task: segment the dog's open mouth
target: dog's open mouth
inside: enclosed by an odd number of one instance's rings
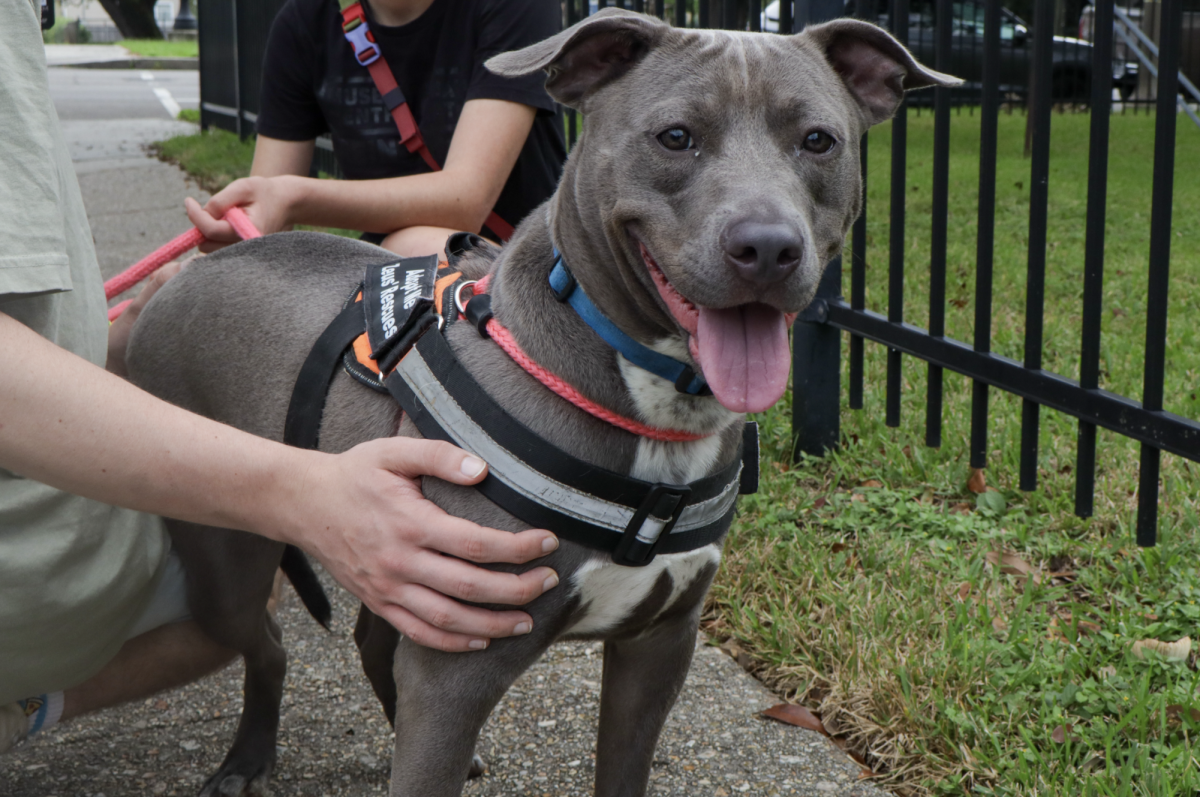
[[[667,279],[644,244],[635,240],[652,279],[673,317],[689,335],[689,349],[717,400],[725,407],[736,412],[761,412],[775,404],[786,390],[791,360],[787,331],[797,316],[762,303],[751,303],[723,309],[698,307],[677,291]]]

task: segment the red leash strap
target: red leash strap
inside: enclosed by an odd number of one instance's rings
[[[510,332],[493,317],[486,322],[487,333],[510,358],[524,370],[553,392],[591,415],[638,436],[665,442],[690,442],[706,438],[710,435],[654,427],[621,415],[589,399],[571,384],[539,364],[525,353]],[[487,292],[492,277],[490,273],[475,283],[473,293],[482,294]]]
[[[407,101],[399,87],[394,75],[369,29],[365,14],[358,0],[342,8],[343,34],[354,50],[356,58],[360,64],[366,67],[378,91],[389,110],[400,135],[400,140],[411,153],[418,154],[432,171],[441,171],[441,167],[434,158],[425,143]],[[492,210],[485,221],[486,225],[503,240],[507,241],[513,235],[513,228]]]
[[[124,292],[152,274],[168,262],[206,241],[198,229],[194,228],[177,237],[136,263],[127,270],[105,282],[104,286],[106,301]],[[232,207],[224,217],[244,241],[262,236],[240,207]],[[113,321],[125,310],[131,300],[127,300],[108,310],[108,321]]]

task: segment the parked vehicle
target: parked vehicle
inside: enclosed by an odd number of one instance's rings
[[[952,41],[948,72],[964,79],[967,83],[951,92],[954,100],[960,102],[978,101],[981,90],[985,4],[980,0],[963,0],[952,3]],[[1080,39],[1055,35],[1049,85],[1055,102],[1087,102],[1090,98],[1092,75],[1092,44]],[[1008,9],[1002,8],[1000,36],[1000,91],[1002,95],[1023,99],[1028,92],[1033,48],[1028,25]],[[908,43],[916,58],[926,64],[935,64],[936,20],[934,3],[929,0],[912,2],[909,18]],[[1114,60],[1112,80],[1123,96],[1131,94],[1137,86],[1138,64],[1134,61]],[[778,0],[768,5],[763,13],[762,28],[768,31],[778,31],[779,5]],[[929,103],[932,99],[924,93],[911,96],[910,102]],[[886,27],[890,23],[885,14],[876,21]]]

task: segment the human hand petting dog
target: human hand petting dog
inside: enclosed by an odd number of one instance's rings
[[[249,531],[305,549],[318,558],[339,582],[417,643],[451,652],[485,648],[490,639],[529,632],[533,619],[523,611],[492,612],[454,600],[523,605],[558,583],[555,571],[541,566],[519,575],[488,571],[470,562],[525,563],[556,549],[558,540],[547,531],[531,530],[517,534],[484,528],[450,516],[422,497],[419,479],[425,474],[458,484],[474,484],[486,474],[482,462],[443,442],[391,438],[372,441],[337,455],[289,447],[196,415],[159,399],[50,342],[6,314],[0,312],[0,372],[6,375],[0,402],[0,468],[102,502],[209,526]]]
[[[422,496],[420,477],[431,476],[459,485],[477,484],[486,474],[486,463],[447,443],[411,438],[386,438],[367,442],[337,456],[321,455],[325,460],[308,470],[295,485],[296,495],[304,497],[285,532],[287,539],[315,556],[338,581],[413,642],[446,651],[482,650],[492,638],[526,634],[532,629],[532,617],[521,611],[491,611],[458,602],[524,605],[558,584],[556,572],[543,566],[518,574],[488,571],[470,564],[496,562],[519,564],[547,555],[558,547],[557,537],[545,530],[528,530],[517,534],[483,527],[450,515]]]

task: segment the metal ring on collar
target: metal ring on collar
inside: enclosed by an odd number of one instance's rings
[[[465,303],[462,299],[462,293],[463,289],[469,286],[473,288],[478,282],[478,280],[470,280],[460,283],[455,289],[453,297],[455,306],[460,314],[465,314]]]

